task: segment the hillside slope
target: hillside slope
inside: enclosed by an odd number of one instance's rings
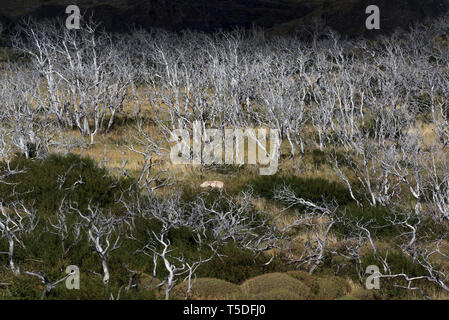
[[[342,33],[350,35],[368,34],[370,36],[382,33],[389,33],[397,27],[405,28],[414,21],[429,17],[435,17],[449,9],[448,0],[429,0],[425,1],[413,0],[337,0],[333,1],[325,0],[197,0],[193,1],[181,0],[114,0],[110,1],[100,0],[20,0],[4,0],[0,9],[0,21],[4,25],[9,25],[24,16],[31,15],[39,18],[52,17],[65,17],[65,7],[69,4],[77,3],[86,14],[93,13],[109,30],[118,31],[126,30],[128,26],[133,25],[144,27],[157,27],[173,30],[179,30],[187,28],[208,31],[238,27],[250,27],[254,24],[268,28],[276,34],[287,34],[295,32],[299,27],[313,23],[316,18],[321,19],[325,24]],[[371,4],[377,4],[381,10],[381,30],[367,32],[364,26],[366,17],[365,8]]]

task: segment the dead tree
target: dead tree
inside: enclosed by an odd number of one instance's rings
[[[36,22],[30,19],[25,22],[19,29],[19,33],[14,39],[14,47],[30,56],[37,71],[44,77],[48,95],[43,101],[44,105],[48,103],[48,112],[56,117],[61,127],[67,126],[77,128],[83,136],[88,136],[92,145],[95,137],[100,131],[108,132],[112,127],[116,113],[123,109],[123,105],[134,69],[129,63],[129,59],[119,47],[115,46],[111,36],[99,30],[97,24],[91,21],[83,28],[73,32],[55,22]]]
[[[37,74],[22,67],[10,65],[9,70],[1,77],[0,88],[0,96],[4,104],[3,116],[1,125],[7,133],[7,141],[15,150],[29,158],[41,157],[45,155],[52,143],[55,132],[55,128],[51,120],[47,117],[46,110],[41,108],[38,104],[41,95],[39,78]]]
[[[108,260],[111,252],[119,248],[123,225],[123,218],[113,216],[111,212],[107,213],[98,206],[88,205],[86,214],[79,209],[70,204],[69,209],[79,215],[82,219],[81,228],[87,235],[88,240],[91,245],[93,250],[97,253],[102,262],[103,276],[103,284],[108,285],[110,278],[110,272]]]
[[[142,251],[146,255],[153,257],[154,268],[153,271],[153,278],[156,277],[158,259],[162,259],[167,275],[165,278],[157,287],[165,286],[165,299],[168,300],[172,290],[179,278],[183,278],[188,284],[185,296],[186,300],[190,292],[193,284],[191,279],[198,267],[212,259],[213,255],[205,259],[200,256],[198,260],[192,263],[187,262],[182,253],[177,255],[173,254],[174,249],[170,249],[171,245],[171,241],[167,236],[168,230],[164,226],[159,234],[152,232],[152,236],[148,244],[146,244]]]
[[[16,276],[20,274],[20,268],[14,262],[14,252],[16,245],[25,248],[25,246],[22,240],[23,235],[33,232],[36,227],[38,222],[35,211],[26,207],[20,203],[15,203],[7,205],[0,203],[0,208],[1,212],[0,219],[0,233],[1,237],[7,240],[9,249],[7,253],[3,253],[8,255],[10,269]]]
[[[317,204],[299,197],[289,188],[285,186],[275,190],[275,199],[288,205],[286,209],[298,205],[304,207],[304,212],[297,219],[295,225],[299,227],[304,227],[307,239],[304,243],[304,249],[299,257],[294,253],[292,253],[288,263],[294,264],[298,267],[305,265],[310,266],[309,273],[312,274],[322,262],[325,256],[329,251],[329,244],[331,236],[330,232],[334,226],[338,223],[339,219],[336,214],[338,207],[337,205],[330,203]],[[316,221],[319,218],[326,221],[320,224]]]
[[[62,278],[56,281],[52,282],[51,282],[43,271],[40,271],[37,273],[25,271],[24,273],[31,276],[37,277],[41,282],[44,286],[44,289],[41,297],[41,301],[48,297],[52,290],[55,289],[58,284],[66,280],[70,275],[71,274],[69,274]]]
[[[63,199],[56,215],[56,222],[53,222],[51,218],[49,218],[47,228],[48,232],[57,236],[60,238],[62,249],[62,255],[63,257],[69,253],[71,249],[79,243],[81,239],[81,224],[74,221],[70,221],[70,218],[68,216],[68,209],[63,207],[64,203],[64,199]]]

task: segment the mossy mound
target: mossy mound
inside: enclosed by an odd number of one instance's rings
[[[348,190],[344,185],[321,178],[306,178],[294,176],[289,176],[274,175],[270,176],[260,176],[249,179],[244,186],[251,185],[256,195],[269,200],[274,200],[275,190],[284,186],[288,186],[297,196],[313,202],[321,203],[324,201],[336,201],[340,205],[346,205],[352,203],[353,201]]]
[[[292,298],[303,299],[308,299],[310,296],[310,288],[301,281],[293,278],[285,273],[269,273],[252,278],[244,282],[241,286],[243,292],[248,295],[254,295],[255,298],[259,299],[269,299],[269,297],[276,299],[275,297],[285,296],[288,294],[284,291],[289,291],[288,297]]]
[[[355,288],[357,289],[353,290],[349,296],[353,298],[353,299],[362,300],[372,300],[377,299],[379,298],[377,294],[378,294],[377,290],[369,290],[362,288]]]
[[[197,299],[239,299],[243,298],[241,290],[239,286],[235,284],[222,280],[214,278],[198,278],[194,284],[188,298],[196,300]],[[180,299],[184,298],[188,286],[187,282],[182,282],[173,289],[173,295]]]
[[[350,287],[348,283],[345,279],[339,277],[325,276],[317,279],[318,285],[320,289],[318,297],[320,299],[336,299],[342,297],[346,295],[350,292]]]
[[[296,292],[291,291],[286,289],[278,288],[275,289],[268,291],[270,292],[265,292],[255,295],[253,295],[253,298],[257,300],[301,300],[305,298]]]
[[[346,295],[350,292],[351,289],[349,283],[343,278],[339,277],[335,277],[326,275],[320,276],[311,275],[306,272],[302,271],[290,271],[286,273],[286,274],[293,278],[298,280],[302,282],[310,288],[312,295],[314,299],[323,299],[328,300],[337,299]]]

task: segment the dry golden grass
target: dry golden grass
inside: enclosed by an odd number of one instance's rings
[[[195,283],[189,296],[189,299],[198,300],[208,299],[215,300],[232,300],[236,299],[263,300],[298,300],[315,299],[326,300],[339,299],[347,296],[356,299],[367,299],[372,298],[371,292],[363,288],[360,284],[356,283],[349,279],[325,275],[310,275],[306,272],[302,271],[291,271],[284,273],[271,273],[258,276],[249,279],[239,286],[219,279],[211,278],[198,278]],[[173,296],[181,299],[184,298],[187,288],[187,282],[182,282],[173,289]],[[158,294],[163,296],[163,287]]]
[[[373,293],[354,281],[338,277],[310,275],[302,271],[266,274],[247,280],[240,286],[218,279],[206,278],[198,278],[190,298],[195,299],[334,299],[342,298],[372,299]],[[117,119],[118,124],[108,133],[98,134],[95,138],[95,143],[84,149],[75,149],[74,152],[91,158],[103,165],[112,173],[119,175],[124,169],[130,177],[138,178],[144,162],[142,156],[130,150],[131,143],[136,149],[143,150],[136,143],[135,138],[139,136],[139,132],[132,122],[123,124],[123,119],[132,118],[136,106],[132,104],[124,104],[124,115]],[[182,186],[197,188],[204,180],[219,180],[225,183],[225,191],[241,190],[247,181],[257,173],[258,167],[246,165],[235,171],[222,172],[217,169],[203,167],[199,165],[174,165],[167,155],[161,156],[154,155],[154,161],[158,162],[153,169],[154,171],[165,170],[163,178],[171,178],[178,185],[163,192],[174,192]],[[328,163],[317,166],[313,164],[310,155],[289,157],[288,142],[282,141],[282,156],[278,171],[288,174],[310,178],[321,178],[334,182],[342,182],[334,170]],[[430,124],[419,122],[414,129],[424,136],[424,146],[433,146],[438,138]],[[148,120],[152,120],[154,108],[166,109],[165,105],[151,106],[145,98],[145,91],[139,87],[137,91],[142,105],[142,116]],[[255,209],[266,211],[274,215],[278,214],[281,209],[278,204],[259,198],[254,200]],[[304,243],[309,240],[303,232],[296,236],[292,246],[294,256],[299,257],[305,249]],[[77,130],[69,130],[60,134],[67,138],[83,139],[88,145],[89,139],[81,136]],[[319,236],[323,236],[328,222],[326,218],[316,218],[314,222],[320,226]],[[155,138],[162,138],[156,126],[151,125],[146,128],[148,134]],[[430,294],[438,299],[448,299],[449,294],[436,289]],[[287,226],[294,218],[294,208],[285,213],[284,222]],[[375,243],[378,250],[385,250],[391,247],[390,243],[379,241]],[[186,284],[181,282],[175,289],[175,294],[180,296],[185,292]],[[335,235],[329,234],[328,243],[335,244],[339,241]],[[141,287],[149,281],[150,276],[141,274]],[[371,252],[371,248],[367,245],[361,249],[362,255]],[[445,242],[440,245],[444,253],[449,249],[449,243]],[[157,294],[163,295],[161,287]],[[421,298],[413,293],[411,297]],[[449,269],[449,263],[445,263],[445,267]],[[312,242],[316,234],[312,233]],[[168,142],[164,147],[169,149]],[[154,284],[160,283],[155,279]]]
[[[199,300],[209,299],[211,300],[226,299],[224,300],[242,299],[243,295],[240,286],[223,280],[212,278],[198,278],[195,282],[191,292],[188,299]],[[173,290],[174,295],[180,298],[184,298],[188,285],[186,281],[177,285]]]
[[[304,299],[310,298],[310,288],[306,285],[300,281],[293,278],[284,273],[271,273],[258,276],[250,279],[244,282],[241,286],[243,293],[247,295],[264,295],[273,291],[282,289],[293,293]]]

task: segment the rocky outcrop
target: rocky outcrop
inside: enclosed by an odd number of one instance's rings
[[[205,181],[199,186],[202,188],[209,188],[223,189],[224,187],[224,182],[220,181]]]

